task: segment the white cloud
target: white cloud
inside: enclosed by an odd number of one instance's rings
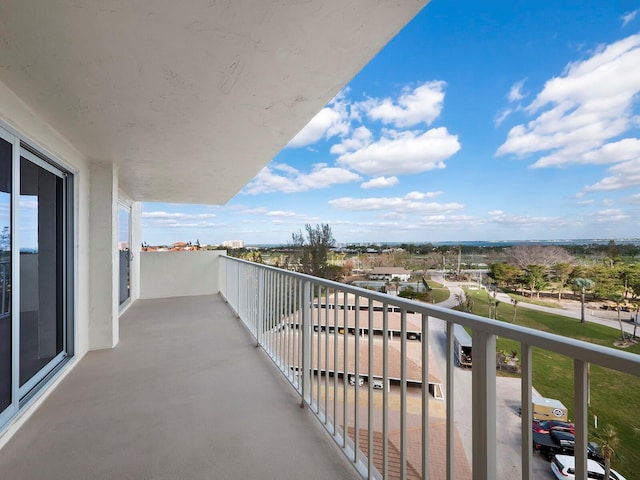
[[[209,228],[218,226],[218,224],[209,220],[217,216],[211,213],[193,214],[178,212],[153,211],[151,212],[143,212],[142,216],[145,222],[146,226],[150,227],[167,228]]]
[[[412,126],[422,123],[429,125],[439,116],[443,107],[445,81],[429,81],[411,91],[407,87],[396,101],[390,98],[380,99],[371,99],[359,105],[370,119],[381,121],[386,124],[392,124],[399,128]]]
[[[389,187],[398,184],[399,182],[398,178],[394,176],[387,177],[381,176],[383,177],[377,177],[370,180],[361,184],[360,187],[364,189]]]
[[[526,124],[518,125],[512,128],[506,140],[497,150],[496,155],[513,154],[519,156],[534,154],[545,154],[535,162],[534,167],[562,166],[567,164],[594,163],[614,163],[627,160],[629,151],[635,151],[636,138],[620,139],[623,134],[636,126],[639,119],[633,114],[633,102],[640,88],[640,35],[634,35],[599,49],[589,59],[569,64],[561,76],[548,80],[543,89],[525,109],[528,114],[538,116]]]
[[[401,197],[363,198],[359,199],[347,197],[340,198],[329,201],[329,204],[336,208],[343,210],[358,211],[375,211],[394,212],[398,214],[442,215],[454,212],[463,209],[464,205],[457,203],[446,203],[422,202],[414,192]]]
[[[625,203],[631,204],[634,205],[640,205],[640,194],[635,194],[625,199]]]
[[[411,131],[400,132],[389,130],[383,132],[380,139],[357,150],[340,155],[337,160],[338,164],[361,173],[374,176],[408,174],[413,174],[435,169],[441,169],[445,167],[445,161],[457,152],[460,148],[457,135],[452,135],[443,127],[429,130],[423,133]]]
[[[630,220],[630,216],[622,210],[618,209],[606,209],[593,213],[590,217],[590,221],[594,223],[603,224],[618,224]]]
[[[410,192],[403,197],[410,200],[422,200],[428,198],[434,198],[444,193],[444,192],[440,191],[432,192],[421,192],[413,191],[415,192]]]
[[[334,167],[328,167],[325,163],[314,165],[312,171],[307,174],[301,172],[291,166],[282,164],[270,165],[262,169],[259,173],[247,186],[243,192],[251,195],[276,192],[289,193],[301,192],[316,189],[328,188],[332,185],[360,181],[361,177],[357,174],[344,168]]]
[[[294,213],[296,212],[288,211],[270,211],[265,215],[275,217],[297,217],[301,215]]]
[[[243,209],[241,213],[248,214],[263,215],[269,212],[268,211],[265,207],[258,207],[257,208],[247,209]]]
[[[333,145],[330,150],[331,154],[341,155],[348,152],[358,150],[364,148],[372,143],[373,136],[371,131],[366,126],[361,126],[355,129],[351,137],[343,139],[341,143]]]
[[[607,171],[612,174],[604,178],[595,184],[585,187],[584,190],[588,192],[597,191],[608,191],[639,187],[640,185],[640,157],[636,159],[618,164],[611,167]]]
[[[570,226],[580,224],[574,219],[569,219],[562,217],[551,217],[520,215],[509,214],[501,210],[494,210],[489,212],[487,222],[509,230],[531,231],[538,230],[542,227],[548,230],[568,228]]]
[[[141,217],[146,218],[164,220],[201,220],[215,218],[216,214],[211,213],[191,214],[178,212],[176,213],[172,213],[161,211],[157,211],[153,212],[143,212]]]
[[[623,27],[635,19],[637,15],[640,11],[640,9],[639,9],[625,13],[622,17],[622,25]]]
[[[337,135],[348,135],[350,128],[349,116],[347,108],[348,104],[344,101],[342,91],[330,104],[313,117],[305,127],[288,143],[287,147],[296,148],[304,147],[315,143],[324,138],[328,139]]]
[[[525,98],[526,96],[522,91],[525,80],[523,79],[512,86],[508,94],[508,98],[510,102],[514,102],[519,101]]]
[[[514,110],[512,109],[505,109],[498,112],[494,120],[494,124],[496,127],[501,125],[504,121]]]

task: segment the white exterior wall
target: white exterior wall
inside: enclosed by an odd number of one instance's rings
[[[75,233],[74,244],[76,273],[75,278],[75,352],[76,358],[83,356],[89,348],[89,265],[90,245],[88,239],[90,229],[89,200],[89,162],[65,139],[58,134],[54,128],[42,119],[0,81],[0,119],[4,125],[26,140],[43,153],[50,156],[74,173],[74,197]]]
[[[74,287],[74,303],[73,307],[75,330],[73,350],[74,357],[69,365],[50,383],[40,391],[39,395],[27,408],[22,410],[0,435],[0,448],[5,444],[39,406],[83,355],[90,349],[90,302],[89,289],[91,245],[89,239],[91,228],[91,220],[89,208],[90,190],[89,162],[67,140],[60,136],[52,126],[48,124],[33,111],[4,84],[0,81],[0,122],[4,128],[11,130],[39,151],[57,161],[64,167],[73,173],[74,231],[73,245],[75,274],[72,280]]]
[[[204,251],[150,252],[140,252],[140,298],[144,299],[215,294],[219,292],[219,257],[226,251]]]

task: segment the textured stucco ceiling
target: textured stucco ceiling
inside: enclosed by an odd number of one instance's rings
[[[118,163],[120,187],[136,200],[220,204],[230,199],[425,5],[428,0],[317,0],[309,1],[279,0],[228,1],[202,0],[1,0],[0,5],[0,79],[90,160]]]

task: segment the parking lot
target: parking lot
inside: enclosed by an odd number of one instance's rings
[[[519,415],[520,399],[520,378],[497,377],[496,382],[496,395],[497,399],[496,412],[498,422],[497,433],[497,464],[498,480],[510,480],[521,477],[521,419]],[[470,463],[472,459],[472,449],[471,386],[471,369],[455,368],[454,379],[454,411],[455,419],[465,452]],[[430,318],[430,327],[429,338],[432,358],[436,361],[441,372],[445,372],[445,345],[444,322],[434,318]],[[555,479],[550,469],[549,462],[539,454],[533,453],[533,478],[540,479]]]

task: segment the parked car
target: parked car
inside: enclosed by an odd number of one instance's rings
[[[545,433],[549,433],[553,430],[562,431],[568,432],[575,435],[575,426],[573,423],[556,420],[548,420],[540,421],[534,420],[532,424],[533,430],[534,431],[545,434]]]
[[[551,470],[557,479],[562,480],[575,480],[575,457],[567,455],[563,455],[555,455],[551,462],[550,466]],[[605,471],[603,464],[591,459],[587,459],[587,475],[589,479],[603,480]],[[612,480],[626,480],[623,476],[615,470],[611,469],[610,478]]]
[[[356,376],[354,375],[349,375],[349,383],[351,386],[355,386],[356,382]],[[364,382],[364,378],[362,376],[358,376],[358,384],[359,386],[363,386]]]
[[[554,455],[574,455],[575,436],[568,432],[557,430],[552,430],[548,433],[540,433],[533,430],[533,444],[534,448],[551,461]],[[589,459],[598,460],[603,460],[599,445],[593,442],[587,443],[587,454]]]

